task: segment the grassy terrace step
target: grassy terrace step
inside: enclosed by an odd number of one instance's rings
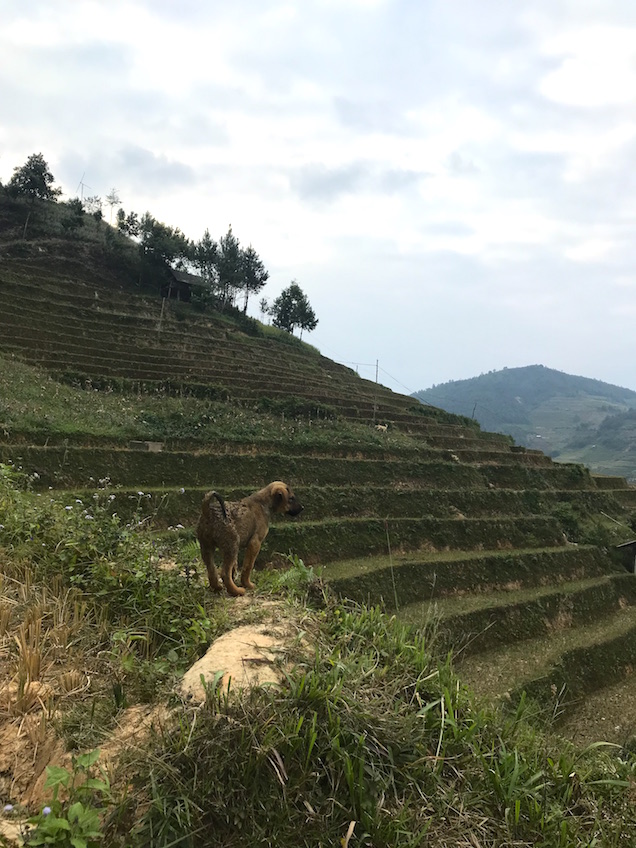
[[[557,588],[553,586],[460,598],[448,598],[435,603],[436,613],[441,615],[440,635],[450,650],[467,655],[552,633],[577,625],[586,625],[636,602],[636,579],[625,571],[596,578],[566,583]],[[429,602],[401,608],[400,618],[416,624],[429,614]]]
[[[157,333],[157,324],[160,312],[160,301],[127,294],[132,301],[139,300],[138,305],[131,307],[129,315],[96,311],[96,303],[102,304],[102,299],[95,301],[92,286],[89,293],[75,311],[67,304],[58,304],[60,293],[52,290],[50,298],[38,297],[32,310],[26,315],[27,340],[33,342],[31,331],[33,319],[41,316],[44,310],[47,315],[47,324],[42,331],[48,333],[51,326],[56,326],[60,335],[76,342],[78,335],[85,336],[89,344],[95,339],[104,347],[112,345],[117,333],[117,319],[126,319],[122,330],[127,341],[130,337],[130,329],[135,331],[135,346],[147,344],[158,351],[176,348],[203,358],[210,358],[210,341],[218,342],[214,347],[214,359],[230,363],[236,353],[245,353],[246,349],[280,353],[280,344],[269,339],[241,335],[240,341],[231,341],[236,329],[217,316],[204,318],[193,312],[185,323],[170,318],[170,305],[164,318],[161,335]],[[327,359],[316,352],[310,357],[307,350],[299,351],[292,346],[285,350],[285,362],[302,364],[303,371],[313,367],[335,380],[357,381],[372,384],[359,378],[352,370]],[[31,288],[18,285],[6,313],[11,316],[7,335],[16,335],[15,328]],[[404,395],[396,395],[380,384],[376,390],[381,394],[391,393],[401,405],[414,406],[414,400]],[[271,364],[271,357],[259,357],[261,367]],[[143,314],[150,308],[154,315]],[[0,296],[6,288],[5,285],[0,288]],[[59,312],[59,323],[54,319]],[[121,310],[121,301],[115,303]],[[71,322],[78,325],[70,329]]]
[[[105,321],[86,327],[87,322],[74,324],[67,322],[64,330],[52,328],[50,324],[34,339],[31,329],[33,322],[42,316],[35,312],[20,330],[12,316],[0,322],[5,344],[11,341],[17,346],[42,353],[48,352],[72,354],[82,353],[96,365],[108,354],[118,361],[129,356],[133,365],[140,362],[160,367],[170,365],[173,358],[185,368],[207,368],[211,371],[283,374],[293,377],[295,366],[335,388],[355,382],[371,391],[375,384],[358,377],[347,371],[335,372],[327,368],[321,357],[286,355],[283,360],[279,355],[278,360],[247,336],[242,343],[230,343],[203,330],[197,344],[194,333],[184,336],[149,329],[145,331],[137,325],[123,327],[117,332]],[[388,394],[384,386],[378,395]]]
[[[190,453],[199,456],[229,453],[236,454],[255,454],[279,453],[284,449],[299,455],[348,458],[391,459],[407,459],[417,461],[422,450],[427,451],[431,449],[425,440],[397,439],[374,433],[375,441],[360,442],[359,431],[353,430],[348,439],[343,439],[343,434],[339,433],[337,441],[330,444],[328,448],[309,442],[302,444],[282,432],[280,438],[274,438],[269,434],[240,441],[224,437],[214,438],[168,438],[163,441],[164,450],[180,453]],[[129,439],[78,431],[72,433],[52,432],[44,427],[26,430],[12,429],[8,434],[0,430],[0,444],[35,447],[71,446],[79,448],[109,447],[114,450],[129,449]],[[432,431],[437,430],[437,425],[429,425]]]
[[[593,475],[593,479],[597,488],[602,489],[629,489],[631,488],[625,478],[616,476]]]
[[[123,362],[127,357],[132,365],[143,364],[149,367],[171,367],[175,361],[183,368],[204,369],[213,376],[221,374],[280,376],[293,377],[293,369],[287,361],[284,365],[258,357],[245,357],[245,346],[234,345],[234,350],[229,350],[227,345],[220,341],[211,344],[210,338],[201,339],[200,350],[193,350],[189,341],[178,339],[171,341],[164,334],[145,337],[137,327],[128,327],[117,335],[112,331],[67,325],[64,332],[51,331],[50,326],[38,331],[37,338],[33,338],[32,325],[39,316],[35,313],[24,330],[16,329],[13,317],[0,320],[0,331],[3,331],[4,344],[11,342],[17,347],[26,348],[41,355],[47,352],[80,356],[97,365],[110,359]],[[335,389],[352,383],[352,376],[342,374],[339,379],[330,374],[314,358],[306,358],[302,360],[302,373],[311,374],[313,379]],[[357,378],[360,387],[366,387],[372,393],[375,384]],[[236,358],[239,352],[244,355],[241,359]]]
[[[313,366],[317,379],[323,380],[328,371],[331,382],[326,383],[326,389],[334,391],[334,382],[347,387],[347,394],[351,393],[351,384],[356,383],[353,395],[359,395],[366,390],[365,398],[367,403],[377,400],[380,404],[389,403],[392,409],[403,409],[405,416],[409,407],[414,405],[413,399],[390,392],[386,387],[376,386],[368,381],[361,380],[345,367],[336,365],[320,356],[308,357],[306,352],[297,352],[292,348],[284,353],[288,365],[298,361],[304,371]],[[192,358],[193,364],[209,361],[211,328],[212,321],[198,320],[196,315],[191,316],[192,320],[181,328],[178,322],[165,322],[165,331],[161,333],[160,345],[156,344],[155,316],[147,321],[148,339],[152,341],[152,349],[157,352],[157,356],[164,356],[163,363],[168,371],[173,370],[183,349],[190,349],[195,335],[200,331],[200,353]],[[98,313],[94,328],[86,325],[92,321],[85,315],[89,305],[94,307],[92,290],[86,300],[83,313],[78,309],[78,322],[81,315],[82,325],[68,328],[69,319],[68,312],[64,313],[64,325],[60,324],[60,332],[66,333],[67,344],[76,344],[80,333],[85,334],[88,330],[87,344],[94,340],[98,346],[98,355],[106,348],[110,354],[106,359],[112,366],[114,347],[112,340],[114,334],[112,316],[102,312]],[[215,360],[227,356],[228,373],[233,373],[231,366],[235,357],[231,354],[245,353],[247,348],[270,352],[275,347],[280,351],[280,346],[268,339],[255,339],[242,336],[241,341],[235,343],[227,340],[228,331],[226,327],[220,331],[226,340],[217,339]],[[33,360],[33,340],[31,329],[33,319],[39,315],[46,309],[49,326],[56,303],[48,304],[43,299],[28,318],[22,345],[25,355]],[[138,328],[143,319],[137,310],[133,315],[136,323],[134,336],[136,351],[126,347],[126,359],[128,363],[135,361],[131,358],[142,346],[142,334]],[[6,339],[11,337],[11,327],[15,343],[16,332],[13,319],[5,334],[5,347],[10,344]],[[271,361],[271,357],[256,356],[258,363]],[[131,327],[127,325],[124,338],[129,339]],[[175,342],[166,344],[169,333],[171,333]],[[55,363],[47,362],[59,366],[59,350]],[[102,345],[99,338],[95,338],[99,333],[103,333]],[[99,371],[104,371],[107,366],[102,362]],[[47,331],[45,328],[40,336],[40,343]],[[176,326],[180,332],[169,329],[170,326]],[[166,348],[171,352],[166,359],[165,354]],[[80,351],[70,348],[74,354]],[[218,375],[210,374],[210,380]],[[139,378],[139,373],[134,373],[135,378]],[[179,347],[178,351],[173,350],[175,346]],[[95,377],[94,362],[92,370]],[[154,377],[152,373],[145,377]]]
[[[499,488],[530,489],[556,488],[565,489],[577,489],[596,488],[588,470],[582,466],[568,463],[554,463],[553,465],[540,468],[525,467],[520,465],[514,465],[482,466],[481,470],[489,485]]]
[[[571,704],[566,715],[559,725],[559,734],[571,740],[581,748],[602,740],[622,746],[632,747],[636,733],[636,675],[628,674],[615,683],[611,683]]]
[[[564,708],[574,707],[578,698],[621,680],[631,672],[636,662],[636,607],[624,604],[617,611],[591,623],[554,630],[543,636],[484,652],[460,664],[459,674],[477,693],[493,700],[508,693],[516,701],[523,690],[545,705],[554,705],[557,696],[565,686],[565,695],[562,699]]]
[[[7,329],[15,332],[20,316],[24,313],[26,330],[29,335],[33,319],[39,317],[45,310],[49,320],[42,332],[47,335],[54,326],[53,334],[76,342],[78,334],[85,337],[89,344],[95,339],[104,346],[111,345],[117,336],[117,324],[120,318],[124,321],[125,340],[129,338],[130,330],[134,328],[136,345],[147,341],[150,347],[159,351],[177,347],[200,357],[209,357],[211,339],[219,343],[214,352],[214,357],[230,361],[231,355],[249,348],[270,352],[275,349],[280,355],[280,345],[270,339],[241,335],[240,341],[232,342],[231,335],[236,335],[235,328],[216,317],[205,318],[193,312],[186,323],[170,319],[170,306],[164,318],[161,335],[157,331],[157,324],[160,313],[160,301],[141,297],[139,305],[125,314],[103,310],[102,299],[95,301],[92,291],[74,311],[71,306],[58,304],[59,293],[51,291],[51,299],[39,297],[31,310],[24,307],[24,297],[29,288],[17,286],[14,294],[19,295],[19,300],[12,300],[6,314],[11,314],[11,322],[6,317]],[[302,363],[303,369],[313,366],[329,373],[332,379],[339,377],[363,381],[349,369],[323,357],[316,352],[311,358],[306,351],[298,351],[292,346],[284,352],[286,361]],[[396,395],[402,403],[413,404],[413,399],[403,395]],[[379,385],[379,392],[388,392],[387,388]],[[149,308],[154,314],[144,314]],[[54,319],[59,312],[59,323]],[[134,301],[135,295],[127,295]]]
[[[24,316],[21,327],[14,309],[0,319],[5,339],[12,339],[26,347],[36,344],[40,349],[77,350],[80,338],[83,342],[79,347],[84,350],[111,351],[116,354],[130,353],[134,357],[141,352],[147,356],[165,357],[168,351],[192,362],[225,364],[229,368],[249,368],[252,363],[245,353],[254,350],[254,364],[276,369],[276,360],[265,355],[271,353],[272,341],[244,336],[239,340],[231,341],[214,333],[208,325],[200,326],[195,321],[186,323],[180,332],[174,332],[164,324],[161,333],[157,332],[156,317],[144,326],[143,318],[136,316],[134,320],[126,320],[119,329],[111,320],[112,315],[104,314],[97,321],[79,313],[76,321],[65,315],[58,325],[44,302],[41,307]],[[375,386],[369,381],[364,381],[344,366],[338,366],[316,353],[312,355],[294,350],[293,346],[289,346],[289,351],[285,350],[284,366],[279,367],[280,372],[291,372],[293,364],[300,364],[304,371],[314,370],[332,383],[359,381],[361,385]],[[46,310],[48,322],[34,339],[31,330],[34,320],[38,320]],[[244,354],[237,364],[235,358],[237,353]],[[380,387],[380,393],[388,393],[387,387]],[[134,346],[130,344],[131,332],[134,336]]]
[[[636,487],[631,487],[627,489],[619,488],[614,490],[607,488],[603,489],[603,491],[611,491],[616,501],[626,508],[636,508]]]
[[[7,295],[13,285],[15,295],[10,304],[13,319],[24,306],[24,302],[31,294],[34,305],[33,313],[28,316],[27,328],[30,342],[32,320],[46,310],[49,325],[58,309],[60,316],[60,330],[66,332],[74,301],[76,305],[74,313],[78,322],[78,328],[73,328],[72,337],[76,339],[78,330],[83,333],[89,331],[89,340],[97,333],[103,333],[103,347],[112,344],[117,318],[122,317],[129,322],[134,321],[136,344],[139,345],[142,334],[140,330],[145,322],[152,340],[156,337],[156,324],[159,313],[159,298],[155,301],[146,295],[127,295],[132,302],[128,314],[119,316],[126,301],[115,296],[109,299],[105,297],[105,290],[100,291],[99,299],[95,300],[95,287],[91,285],[85,287],[85,294],[69,294],[69,285],[66,274],[60,277],[65,283],[57,289],[49,285],[50,298],[43,297],[42,285],[39,279],[32,286],[24,284],[23,277],[12,284],[8,279],[4,267],[4,285],[0,288]],[[216,329],[219,340],[224,336],[225,340],[215,353],[222,355],[232,343],[227,341],[228,329],[221,321],[213,321],[197,316],[194,312],[186,326],[179,326],[180,322],[166,320],[161,336],[163,346],[171,333],[175,343],[191,347],[196,336],[201,331],[198,354],[206,358],[209,354],[210,338]],[[353,372],[322,357],[316,356],[319,365],[337,375],[353,376]],[[271,346],[271,341],[263,339],[248,339],[244,337],[240,347],[243,351],[247,342],[256,346]],[[396,402],[412,405],[413,401],[405,396],[395,395]],[[286,359],[294,359],[298,354],[291,348],[286,354]],[[304,369],[309,365],[307,355],[299,357]],[[156,314],[148,316],[144,314],[150,308]],[[388,391],[385,387],[379,387],[380,393]],[[96,312],[96,304],[104,311]],[[129,323],[126,329],[128,333],[131,328]]]
[[[265,553],[295,551],[307,563],[325,562],[358,556],[365,552],[372,553],[386,552],[389,543],[393,551],[427,549],[470,550],[508,546],[517,547],[523,546],[541,548],[563,544],[562,531],[558,521],[550,517],[538,516],[534,517],[503,517],[491,519],[470,519],[459,522],[449,519],[423,518],[398,518],[392,519],[364,518],[338,519],[315,522],[302,519],[297,521],[281,521],[271,526],[266,542]]]
[[[105,377],[127,377],[132,380],[156,379],[186,379],[213,382],[229,381],[233,389],[257,389],[270,384],[278,388],[283,379],[287,394],[306,393],[307,388],[322,395],[341,393],[346,400],[351,402],[351,386],[344,383],[335,383],[303,368],[304,378],[294,376],[293,370],[262,367],[256,362],[250,367],[235,363],[229,356],[225,369],[214,363],[215,357],[203,358],[172,350],[145,352],[138,348],[108,345],[103,346],[75,341],[62,344],[48,343],[40,337],[36,342],[30,341],[28,351],[14,337],[10,342],[6,336],[0,345],[5,351],[17,353],[24,351],[24,357],[32,362],[59,369],[66,363],[68,369],[88,378]],[[374,397],[371,386],[360,383],[357,394],[372,406]],[[386,405],[386,397],[379,396],[378,402]],[[95,353],[90,350],[94,345]]]
[[[325,566],[324,577],[339,594],[360,601],[384,602],[393,610],[397,596],[398,608],[406,608],[410,605],[452,596],[482,593],[484,598],[494,592],[559,584],[569,580],[578,580],[597,577],[607,574],[611,567],[606,556],[596,547],[565,545],[544,549],[530,549],[520,546],[518,550],[486,550],[468,553],[449,552],[412,554],[375,557],[339,562]]]
[[[124,290],[117,286],[110,288],[101,281],[96,284],[74,279],[67,273],[60,274],[47,264],[41,266],[31,261],[23,263],[5,259],[0,270],[3,295],[20,295],[21,303],[51,301],[60,308],[71,309],[75,306],[84,308],[88,311],[95,308],[96,304],[103,304],[114,312],[118,311],[124,314],[132,314],[140,303],[146,302],[154,304],[159,297],[141,289],[137,292],[128,289]]]
[[[231,370],[224,372],[202,366],[191,369],[180,364],[178,360],[165,357],[165,364],[153,364],[138,356],[136,366],[132,358],[124,354],[119,362],[107,351],[101,357],[87,356],[79,352],[83,346],[77,345],[77,352],[61,350],[44,354],[35,349],[25,351],[17,344],[0,341],[0,349],[17,354],[28,362],[64,376],[70,373],[82,384],[86,382],[98,387],[109,380],[124,380],[129,382],[132,390],[136,385],[151,391],[154,383],[160,389],[167,379],[173,384],[180,384],[182,390],[186,393],[209,387],[211,397],[218,397],[220,388],[224,387],[224,394],[248,403],[253,403],[264,397],[286,401],[292,396],[302,397],[338,409],[342,415],[372,417],[375,407],[377,419],[397,423],[407,423],[411,426],[426,429],[425,420],[415,415],[396,412],[391,398],[379,397],[375,398],[360,385],[352,392],[352,386],[344,386],[339,390],[330,384],[307,378],[303,380],[289,379],[289,372],[284,377],[249,375],[235,377]]]
[[[412,488],[396,490],[393,485],[354,486],[320,486],[305,484],[298,493],[305,507],[304,518],[315,520],[319,519],[361,516],[384,518],[423,516],[456,519],[503,516],[526,516],[549,513],[567,504],[578,510],[595,513],[605,511],[612,515],[621,515],[620,508],[610,492],[582,491],[547,491],[543,492],[481,489],[435,490]],[[144,487],[144,514],[152,515],[154,526],[194,523],[197,519],[204,494],[209,490],[209,486],[165,489],[160,487]],[[113,490],[112,509],[128,521],[136,508],[138,487]],[[72,501],[76,497],[89,500],[95,491],[95,487],[87,489],[76,489],[58,492],[56,496]],[[226,500],[237,500],[251,493],[253,488],[242,486],[232,486],[221,491]]]
[[[226,338],[225,333],[217,333],[207,325],[197,325],[196,321],[188,322],[177,332],[164,323],[159,333],[156,317],[145,322],[139,315],[134,319],[116,322],[114,326],[110,315],[104,313],[98,321],[79,315],[75,321],[65,315],[58,325],[53,316],[47,314],[48,323],[34,340],[31,331],[34,320],[38,320],[47,309],[47,305],[43,303],[41,307],[22,317],[22,324],[14,310],[0,318],[5,336],[24,345],[35,341],[40,348],[64,349],[73,350],[81,339],[85,350],[111,350],[117,354],[128,352],[135,357],[140,352],[146,356],[164,356],[170,352],[193,362],[209,362],[233,368],[247,369],[258,364],[282,371],[292,371],[290,366],[301,365],[304,371],[314,371],[336,384],[341,380],[349,383],[355,380],[373,385],[370,381],[365,381],[343,366],[338,370],[317,352],[295,351],[293,345],[288,345],[284,359],[278,361],[270,355],[272,342],[266,339],[244,336],[234,341]],[[244,355],[251,352],[255,355],[251,359]],[[131,333],[134,337],[134,345],[131,344]],[[236,354],[243,354],[237,362]]]
[[[233,487],[237,481],[257,488],[274,479],[287,479],[297,487],[323,482],[337,485],[392,482],[396,488],[408,483],[436,489],[482,488],[487,487],[517,489],[558,489],[563,490],[593,488],[590,477],[580,473],[580,466],[554,465],[533,468],[520,465],[466,464],[449,461],[424,461],[421,456],[408,460],[345,459],[325,457],[292,456],[287,453],[275,453],[264,455],[200,454],[163,452],[158,454],[105,448],[43,447],[0,445],[0,460],[21,465],[25,471],[39,473],[38,487],[88,487],[101,478],[110,478],[113,484],[122,486]]]
[[[199,360],[208,360],[210,353],[210,340],[213,324],[223,326],[221,321],[212,322],[193,315],[180,332],[174,334],[175,344],[166,343],[170,324],[166,321],[166,330],[161,335],[161,347],[171,349],[174,357],[174,345],[190,346],[197,333],[201,331]],[[356,395],[367,384],[373,386],[370,382],[361,380],[349,369],[331,362],[318,354],[314,357],[309,357],[306,352],[297,352],[291,346],[289,351],[285,351],[285,361],[289,365],[297,361],[305,373],[312,365],[323,374],[328,371],[332,379],[341,377],[343,382],[356,383]],[[96,333],[103,332],[103,344],[99,347],[107,349],[111,346],[114,333],[112,314],[97,313],[99,320],[95,322],[95,327],[87,326],[92,320],[85,313],[91,306],[94,312],[94,294],[91,286],[82,310],[77,310],[78,326],[69,330],[69,338],[72,343],[77,342],[78,332],[90,331],[87,343],[91,341]],[[216,345],[216,358],[229,354],[244,353],[249,346],[256,351],[270,352],[275,349],[280,355],[280,345],[268,339],[258,339],[242,336],[241,341],[232,349],[232,342],[225,340]],[[56,305],[54,297],[50,304],[43,300],[38,302],[38,307],[29,318],[27,324],[27,336],[24,341],[26,355],[33,351],[33,338],[30,332],[33,320],[46,309],[48,324],[50,324]],[[413,399],[393,393],[385,387],[373,387],[373,393],[380,401],[389,399],[392,407],[406,409],[414,404]],[[141,337],[139,326],[144,320],[139,310],[134,310],[134,319],[136,323],[134,328],[126,326],[126,338],[130,337],[130,330],[135,329],[135,345],[139,349]],[[154,322],[158,318],[159,300],[156,301],[157,315],[147,321],[153,342],[157,336]],[[258,363],[271,361],[272,356],[256,356]],[[16,323],[13,319],[4,336],[11,339],[11,330]],[[64,327],[68,326],[69,318],[67,310],[64,314]],[[226,337],[228,333],[227,326],[221,331]],[[147,306],[147,299],[143,298],[143,305]],[[228,355],[228,369],[232,357]],[[174,369],[174,359],[169,363]],[[11,310],[15,316],[16,309]]]
[[[370,443],[366,432],[362,443],[355,430],[347,441],[346,455],[359,454],[378,456],[384,455],[386,459],[401,456],[417,457],[422,450],[437,449],[442,456],[442,449],[434,442],[437,436],[462,446],[470,443],[474,449],[481,448],[516,452],[514,448],[496,439],[489,438],[492,434],[476,432],[476,438],[472,439],[472,431],[459,425],[441,424],[425,415],[413,415],[416,439],[405,441],[403,437],[392,432],[384,434],[374,434],[376,442]],[[98,445],[112,445],[115,449],[128,447],[128,440],[78,431],[63,433],[42,428],[34,423],[31,429],[13,429],[9,432],[0,431],[0,441],[37,446],[67,444],[90,447]],[[240,442],[227,438],[213,442],[194,437],[178,439],[171,438],[164,439],[164,448],[177,451],[206,452],[224,451],[254,452],[257,445],[259,453],[280,449],[281,439],[267,443],[265,438],[247,443]],[[341,433],[328,454],[334,456],[343,455],[341,448]],[[136,399],[143,404],[144,395],[153,396],[153,392],[149,390]],[[312,453],[311,446],[307,444],[302,452]],[[142,438],[141,434],[135,433],[136,438]],[[140,385],[136,383],[130,388],[136,388]],[[325,454],[324,448],[317,453]],[[210,411],[202,407],[204,413]]]
[[[432,447],[455,451],[456,447],[466,450],[482,449],[485,444],[489,444],[493,450],[496,446],[502,450],[509,450],[513,447],[505,436],[486,440],[483,436],[476,432],[467,436],[452,432],[449,434],[431,434],[426,437],[428,444]]]

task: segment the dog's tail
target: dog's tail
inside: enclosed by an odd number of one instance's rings
[[[207,509],[208,505],[209,505],[211,500],[214,498],[219,502],[222,512],[224,520],[227,521],[228,519],[227,511],[224,499],[215,491],[208,491],[204,497],[203,502],[203,510]]]
[[[226,509],[225,502],[222,496],[213,490],[212,495],[220,504],[224,519],[226,522],[228,519],[227,511]]]

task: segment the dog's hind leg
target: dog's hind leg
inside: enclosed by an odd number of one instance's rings
[[[209,545],[205,540],[201,539],[199,540],[202,558],[207,570],[211,589],[219,593],[223,589],[223,584],[219,578],[214,562],[214,548]]]
[[[262,538],[253,537],[247,547],[245,553],[241,573],[241,583],[244,588],[251,590],[256,586],[251,582],[250,577],[256,558],[260,550],[262,542]]]
[[[239,546],[239,536],[235,531],[235,538],[225,543],[222,550],[223,558],[223,566],[222,570],[223,582],[229,594],[235,596],[239,596],[245,594],[245,589],[238,587],[234,582],[233,577],[235,570],[239,567],[237,562]]]

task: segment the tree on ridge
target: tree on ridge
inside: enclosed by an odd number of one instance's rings
[[[283,291],[270,307],[270,313],[273,318],[273,325],[293,334],[295,328],[300,327],[300,339],[303,330],[312,331],[317,326],[318,321],[308,299],[295,279],[287,289]]]
[[[247,313],[248,300],[249,294],[257,294],[265,285],[269,277],[269,274],[255,249],[250,245],[248,248],[242,251],[242,270],[244,294],[244,299],[243,314]]]
[[[8,193],[15,197],[26,197],[32,201],[39,200],[47,200],[56,201],[62,192],[61,188],[53,186],[54,178],[42,153],[30,155],[24,165],[14,168],[14,172],[7,186]]]

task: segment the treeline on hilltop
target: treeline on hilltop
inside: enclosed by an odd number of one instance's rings
[[[105,223],[105,241],[108,250],[115,251],[122,248],[116,237],[116,232],[136,246],[142,270],[153,279],[169,278],[169,271],[184,271],[199,276],[201,284],[194,288],[192,298],[200,308],[235,312],[246,315],[250,297],[260,293],[270,276],[253,245],[244,248],[230,226],[226,234],[215,241],[207,228],[199,241],[190,240],[180,229],[160,222],[149,212],[139,215],[133,211],[126,213],[122,206],[117,190],[113,188],[103,199],[96,195],[84,198],[74,198],[58,205],[65,207],[65,214],[60,217],[61,231],[69,237],[79,232],[85,225],[87,215],[102,223],[104,205],[110,206],[110,220],[116,208],[115,227]],[[26,239],[37,201],[57,202],[62,193],[41,152],[29,156],[25,164],[16,168],[9,182],[3,187],[5,195],[15,200],[27,202],[28,208],[22,236]],[[264,297],[259,302],[261,315],[270,315],[273,325],[292,334],[295,329],[311,331],[319,324],[315,313],[297,281],[293,280],[270,305]]]

